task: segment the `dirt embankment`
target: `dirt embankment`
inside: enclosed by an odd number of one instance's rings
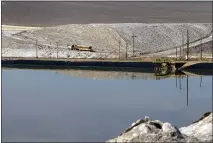
[[[9,39],[7,34],[2,40],[3,56],[8,57],[13,56],[20,57],[25,57],[36,56],[36,47],[38,48],[37,53],[38,57],[57,57],[57,51],[59,57],[68,58],[119,58],[119,46],[120,48],[120,57],[125,58],[126,48],[128,56],[132,56],[133,50],[133,43],[132,34],[136,35],[134,42],[134,53],[137,57],[148,53],[152,54],[161,51],[165,51],[182,44],[182,39],[186,37],[186,31],[189,30],[190,42],[191,42],[207,35],[212,31],[212,23],[200,24],[170,24],[166,23],[162,24],[152,24],[130,23],[124,23],[120,24],[77,24],[65,25],[53,27],[48,27],[30,30],[22,31],[18,33],[11,33]],[[86,52],[68,51],[67,44],[91,45],[96,52]],[[57,49],[57,41],[58,43],[58,52]]]

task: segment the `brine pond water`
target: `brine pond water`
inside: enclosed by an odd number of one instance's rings
[[[173,76],[156,80],[154,73],[111,72],[79,70],[60,70],[62,71],[50,70],[18,69],[10,69],[2,68],[2,141],[20,142],[59,141],[61,142],[68,141],[72,142],[77,141],[105,141],[117,136],[125,129],[138,119],[148,116],[153,119],[160,120],[164,122],[170,122],[179,128],[190,124],[201,117],[205,112],[212,111],[212,76],[200,76],[188,75],[188,96],[187,93],[187,80],[186,76]]]

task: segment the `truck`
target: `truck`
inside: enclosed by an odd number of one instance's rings
[[[68,45],[68,49],[71,50],[83,51],[87,51],[94,52],[94,49],[93,51],[92,46],[82,45],[71,45],[73,46]]]

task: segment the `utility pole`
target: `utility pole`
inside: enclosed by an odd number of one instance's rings
[[[212,64],[213,62],[213,45],[211,46],[212,48]],[[213,30],[212,30],[209,35],[209,36],[213,34]],[[212,82],[213,80],[213,75],[212,77]],[[212,5],[213,7],[213,2]]]
[[[126,42],[126,61],[128,57],[127,50],[128,44]]]
[[[184,36],[182,31],[182,44],[184,50]],[[181,51],[182,53],[181,49],[182,50],[180,45],[180,59],[182,59],[182,56],[181,53],[182,55]]]
[[[36,58],[38,58],[38,50],[37,52],[38,48],[37,50],[38,46],[38,42],[36,38]]]
[[[201,46],[200,53],[201,51],[200,56],[200,60],[202,60],[202,55],[203,49],[202,45],[203,47],[202,42],[202,38],[201,41]]]
[[[135,34],[134,36],[134,31],[132,36],[133,40],[133,58],[134,56],[134,38],[136,38]]]
[[[58,57],[58,43],[60,42],[56,42],[57,46],[57,59]]]
[[[187,28],[187,60],[188,62],[189,54],[189,30]]]
[[[119,60],[120,58],[120,48],[121,40],[119,38]]]
[[[212,64],[213,62],[213,44],[212,46]],[[212,82],[213,80],[213,75],[212,77]],[[213,4],[213,3],[212,2],[212,4]]]
[[[177,60],[177,45],[176,47],[176,62]]]

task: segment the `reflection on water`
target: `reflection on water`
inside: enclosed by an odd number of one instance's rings
[[[171,122],[178,127],[188,125],[202,116],[204,112],[212,111],[212,76],[198,76],[192,73],[187,73],[171,74],[164,76],[158,76],[154,73],[126,72],[92,71],[86,70],[47,70],[3,69],[2,74],[2,137],[3,141],[62,141],[104,141],[118,135],[133,122],[138,119],[148,115],[155,119]]]
[[[153,79],[155,77],[155,73],[150,72],[150,73],[131,72],[126,72],[110,71],[100,71],[84,70],[57,70],[56,73],[66,74],[67,75],[86,78],[99,79],[105,79],[109,80],[109,79],[113,80],[124,79],[130,80],[141,79]]]
[[[189,93],[189,75],[180,76],[177,76],[176,74],[176,88],[178,88],[177,85],[177,79],[179,79],[179,89],[182,90],[181,82],[182,82],[184,76],[186,77],[186,95],[187,99],[186,97],[187,105],[188,107],[189,102],[189,97],[188,99]],[[200,77],[200,89],[202,86],[202,78],[203,76],[202,75],[198,77]]]

